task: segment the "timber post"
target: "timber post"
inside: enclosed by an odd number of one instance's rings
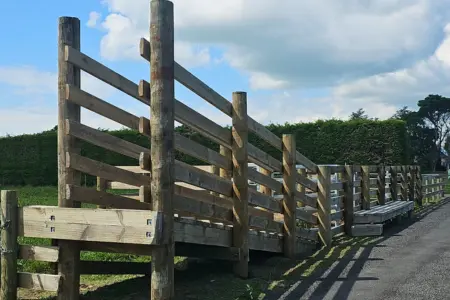
[[[164,213],[163,236],[163,245],[155,246],[152,251],[151,300],[166,300],[174,298],[174,236],[173,232],[174,224],[173,207],[175,170],[174,163],[174,52],[174,11],[172,2],[164,0],[153,0],[150,4],[150,88],[151,100],[150,98],[151,156],[152,175],[151,180],[151,198],[153,210]]]
[[[318,207],[319,237],[323,245],[327,247],[331,247],[332,240],[331,223],[331,166],[318,166]]]
[[[366,165],[362,166],[361,167],[361,209],[364,210],[369,210],[370,208],[370,201],[371,203],[370,194],[370,167]]]
[[[295,247],[296,237],[296,203],[295,199],[296,189],[296,178],[297,174],[296,167],[296,145],[295,136],[291,134],[283,134],[282,139],[283,161],[283,206],[284,224],[283,239],[284,249],[283,247],[284,256],[290,258],[294,258],[296,251]]]
[[[353,165],[345,165],[345,171],[343,172],[344,192],[344,219],[345,233],[350,236],[352,236],[353,217],[354,211],[354,191],[353,193],[354,185],[354,178]]]
[[[16,300],[17,298],[18,277],[17,273],[18,237],[18,199],[16,191],[8,190],[2,190],[0,198],[1,204],[1,214],[0,218],[1,228],[1,266],[0,299],[3,300]]]
[[[234,269],[235,274],[242,278],[248,278],[249,245],[248,236],[249,232],[248,217],[248,199],[249,195],[248,176],[248,126],[247,103],[247,94],[244,92],[234,92],[232,96],[232,153],[233,169],[232,173],[233,181],[233,247],[240,248],[241,253],[240,260],[235,262]]]
[[[379,165],[378,167],[377,165],[377,198],[379,205],[385,205],[386,199],[386,189],[385,168],[383,165]]]
[[[66,99],[66,85],[71,85],[81,88],[80,69],[65,61],[65,45],[69,46],[80,51],[80,19],[71,17],[59,17],[58,44],[58,156],[58,207],[80,207],[80,203],[68,200],[66,194],[66,187],[68,184],[81,185],[81,173],[73,169],[66,166],[66,157],[67,153],[80,154],[80,143],[73,137],[66,135],[66,120],[81,122],[81,111],[80,106],[71,102]],[[57,240],[59,241],[51,241],[53,245],[58,244],[60,251],[58,266],[58,272],[64,279],[60,288],[57,296],[59,300],[79,300],[80,271],[80,257],[79,242],[73,241]]]
[[[397,194],[398,194],[397,190],[398,190],[397,186],[398,178],[397,171],[397,167],[395,166],[391,166],[389,167],[391,180],[390,185],[390,192],[392,201],[397,201],[398,198]]]

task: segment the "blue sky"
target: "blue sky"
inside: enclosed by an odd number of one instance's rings
[[[322,118],[344,118],[362,106],[372,117],[387,118],[398,108],[404,105],[414,108],[417,102],[431,93],[449,94],[450,60],[449,0],[352,1],[339,4],[331,0],[311,1],[285,0],[278,9],[270,0],[232,0],[221,2],[202,0],[175,0],[175,53],[177,61],[228,99],[233,91],[248,91],[249,115],[263,123],[306,122]],[[138,54],[139,38],[148,33],[148,0],[140,0],[120,0],[36,1],[3,1],[0,7],[4,14],[0,20],[4,45],[0,51],[0,135],[41,132],[54,126],[56,121],[57,24],[59,16],[74,16],[81,20],[81,47],[83,52],[135,82],[149,77],[149,66]],[[149,109],[135,100],[86,75],[82,80],[83,89],[135,114],[148,116]],[[177,84],[176,97],[221,125],[229,123],[229,119],[190,91]],[[93,127],[116,128],[121,127],[93,114],[83,112],[83,122]]]

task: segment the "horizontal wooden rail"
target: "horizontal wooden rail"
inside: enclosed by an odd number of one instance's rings
[[[79,209],[44,206],[26,206],[19,209],[18,232],[20,236],[40,238],[45,238],[69,240],[125,243],[154,245],[163,243],[162,236],[162,213],[145,210],[101,209],[77,208]]]
[[[35,290],[55,292],[59,291],[62,281],[62,275],[43,274],[39,274],[23,272],[19,272],[18,275],[17,286],[20,288],[31,289]]]

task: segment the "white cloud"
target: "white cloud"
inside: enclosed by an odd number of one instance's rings
[[[97,12],[93,11],[91,12],[90,12],[88,21],[87,21],[86,25],[91,28],[95,28],[97,25],[98,21],[101,17],[101,14]]]
[[[427,57],[433,50],[440,38],[439,29],[447,18],[445,6],[449,4],[449,0],[423,0],[339,1],[329,0],[309,1],[287,0],[283,1],[255,0],[237,0],[221,1],[199,0],[174,0],[176,36],[175,40],[191,46],[218,47],[224,49],[226,61],[232,66],[249,74],[253,88],[286,88],[288,84],[293,87],[327,86],[384,72],[392,72],[399,68],[408,67],[417,60]],[[109,43],[102,43],[104,57],[117,59],[130,57],[131,48],[137,48],[139,36],[147,36],[149,8],[147,0],[136,0],[131,7],[126,0],[106,0],[111,16],[104,24],[107,32],[104,38]],[[179,46],[175,51],[183,51]],[[124,29],[127,33],[124,38]]]

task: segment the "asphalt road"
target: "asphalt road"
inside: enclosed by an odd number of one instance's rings
[[[370,247],[361,247],[356,254],[345,262],[345,259],[337,262],[319,278],[313,280],[307,283],[299,281],[295,283],[278,299],[283,300],[311,299],[338,300],[371,300],[375,299],[392,300],[418,300],[422,299],[433,300],[450,300],[450,202],[422,217],[418,214],[415,220],[404,225],[388,228],[380,242]]]

